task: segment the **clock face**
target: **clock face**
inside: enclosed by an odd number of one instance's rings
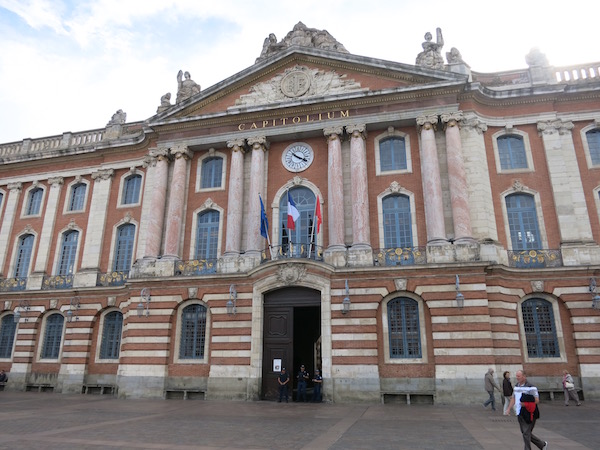
[[[308,168],[313,161],[314,154],[311,148],[305,144],[294,144],[285,150],[282,156],[282,162],[285,168],[292,172],[299,172]]]

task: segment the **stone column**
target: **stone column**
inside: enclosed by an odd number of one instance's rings
[[[554,199],[561,240],[561,247],[564,265],[577,265],[596,264],[600,263],[600,257],[598,245],[594,241],[581,178],[571,131],[574,126],[572,122],[559,120],[539,121],[537,127],[542,137]]]
[[[169,204],[166,229],[164,257],[171,259],[179,259],[182,231],[187,175],[187,161],[191,160],[192,152],[185,146],[179,146],[169,150],[174,159],[174,167],[169,196]]]
[[[107,210],[111,189],[112,180],[114,173],[114,169],[106,169],[92,173],[92,178],[94,181],[87,225],[86,228],[81,270],[74,275],[74,287],[96,286],[97,276],[99,272],[100,258],[103,248],[103,241],[105,230]]]
[[[142,214],[140,226],[139,238],[143,243],[138,246],[137,258],[156,259],[160,254],[163,232],[166,203],[168,178],[168,168],[170,159],[169,148],[164,148],[151,149],[147,162],[147,168],[144,197],[144,203],[142,207]]]
[[[449,183],[454,230],[454,235],[455,243],[460,243],[464,241],[473,242],[467,185],[459,126],[458,122],[463,119],[462,111],[451,113],[445,113],[441,115],[441,120],[445,127],[447,160]]]
[[[438,119],[437,115],[417,116],[417,123],[420,129],[421,139],[421,166],[425,213],[427,236],[427,244],[442,244],[447,243],[445,229],[441,182],[437,149],[435,138],[435,131]]]
[[[327,140],[328,148],[328,197],[327,201],[328,247],[324,253],[324,260],[328,263],[336,267],[344,267],[347,262],[345,242],[344,225],[345,216],[344,211],[343,172],[341,137],[343,130],[341,126],[324,128],[324,134]]]
[[[16,214],[16,210],[21,191],[22,191],[22,182],[16,182],[14,183],[9,183],[7,187],[9,192],[5,201],[6,202],[4,214],[1,226],[0,227],[0,276],[8,278],[9,276],[4,269],[9,243]]]
[[[53,241],[53,235],[56,218],[59,197],[64,181],[64,177],[56,177],[48,179],[49,187],[48,199],[46,205],[41,234],[40,235],[36,261],[33,272],[28,279],[27,284],[27,289],[41,289],[47,266],[50,248]],[[55,245],[60,245],[60,237]]]
[[[264,248],[264,239],[260,234],[260,209],[259,194],[263,194],[265,181],[264,164],[264,155],[268,146],[268,142],[264,136],[248,138],[247,143],[252,149],[250,186],[248,200],[248,215],[246,219],[247,235],[247,240],[246,253],[250,252],[250,256],[254,258],[260,255],[260,251]]]
[[[232,150],[231,155],[231,163],[228,192],[227,219],[226,235],[225,256],[233,256],[237,255],[241,252],[242,234],[243,202],[243,189],[244,173],[243,169],[244,159],[244,142],[242,139],[232,140],[227,142],[227,146]]]
[[[366,158],[366,147],[365,143],[366,133],[366,124],[355,124],[346,127],[346,131],[350,136],[351,181],[352,207],[352,224],[353,238],[352,247],[349,253],[348,265],[373,265],[371,242],[370,241],[370,233],[368,189],[368,178]]]

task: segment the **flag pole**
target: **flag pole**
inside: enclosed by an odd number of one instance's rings
[[[292,234],[288,227],[288,242],[289,240],[288,249],[288,257],[291,257],[293,254],[293,249]],[[289,216],[289,204],[290,206],[289,200],[290,196],[289,195],[289,187],[286,193],[287,197],[288,212],[287,210],[288,218]]]
[[[317,219],[316,214],[318,199],[318,195],[316,198],[315,206],[313,214],[313,223],[311,233],[309,250],[308,255],[308,259],[310,259],[312,252],[313,245],[315,233],[315,226],[318,225],[318,217]]]

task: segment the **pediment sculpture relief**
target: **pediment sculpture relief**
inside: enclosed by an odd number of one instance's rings
[[[310,68],[298,65],[288,69],[265,82],[258,83],[250,88],[250,93],[242,95],[236,102],[236,106],[249,106],[280,102],[315,96],[332,95],[363,90],[360,84],[352,79],[347,79],[347,75],[341,75],[334,71],[326,72],[317,68]]]

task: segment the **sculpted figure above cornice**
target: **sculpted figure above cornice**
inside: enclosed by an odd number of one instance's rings
[[[241,95],[236,102],[236,106],[249,106],[290,101],[300,98],[328,95],[333,95],[363,90],[360,84],[352,79],[346,79],[346,75],[341,75],[334,71],[326,72],[317,68],[309,68],[305,66],[296,65],[275,76],[270,80],[256,84],[250,88],[250,94]]]
[[[264,41],[261,53],[256,62],[260,61],[293,46],[309,47],[335,51],[342,53],[349,53],[342,44],[337,41],[331,34],[325,30],[320,30],[313,28],[309,28],[301,22],[298,22],[290,32],[278,43],[275,34],[271,33]]]

